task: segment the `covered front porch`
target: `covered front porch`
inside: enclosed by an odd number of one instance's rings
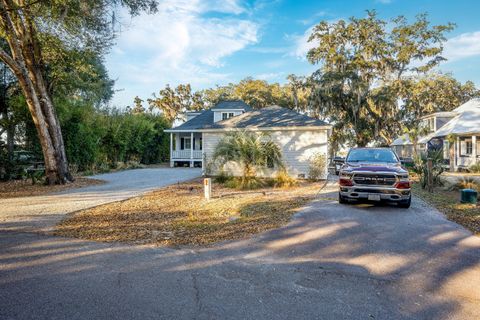
[[[197,167],[203,167],[202,163],[203,161],[203,137],[202,133],[198,132],[170,132],[170,167],[178,167],[182,166]]]
[[[455,144],[455,167],[456,171],[460,169],[466,169],[480,161],[480,132],[479,134],[469,135],[465,135],[457,136]]]

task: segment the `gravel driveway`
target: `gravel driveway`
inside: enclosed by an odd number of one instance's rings
[[[295,217],[288,226],[244,240],[229,242],[206,248],[175,249],[100,243],[45,236],[33,233],[0,232],[0,319],[480,319],[480,239],[461,227],[447,220],[439,213],[416,198],[409,210],[386,206],[370,207],[366,205],[338,205],[335,192],[323,194]]]
[[[122,200],[139,195],[150,190],[167,185],[192,179],[201,175],[201,169],[185,168],[156,168],[154,169],[136,169],[92,176],[92,178],[104,180],[105,184],[69,190],[60,193],[40,196],[5,199],[0,199],[0,231],[47,231],[68,213],[110,202]]]

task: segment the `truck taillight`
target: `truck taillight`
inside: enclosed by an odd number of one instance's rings
[[[353,181],[351,179],[347,178],[340,178],[339,181],[340,186],[353,186]]]
[[[409,189],[411,188],[411,184],[410,181],[398,181],[395,185],[396,188],[399,189]]]

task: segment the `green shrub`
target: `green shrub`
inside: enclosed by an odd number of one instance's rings
[[[325,175],[326,170],[327,162],[325,154],[320,153],[316,153],[311,157],[309,165],[308,175],[308,179],[311,180],[318,180],[324,178],[326,178]]]
[[[441,150],[436,151],[432,150],[414,157],[414,172],[419,175],[421,185],[424,190],[427,186],[428,180],[428,172],[427,168],[428,158],[432,159],[432,179],[433,185],[441,185],[440,176],[444,171],[443,162],[443,151]]]

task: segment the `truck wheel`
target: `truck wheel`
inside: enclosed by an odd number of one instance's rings
[[[346,204],[347,202],[347,201],[340,193],[339,191],[338,200],[339,204]]]
[[[411,196],[406,200],[404,200],[398,203],[398,206],[401,208],[409,208],[411,204]]]

